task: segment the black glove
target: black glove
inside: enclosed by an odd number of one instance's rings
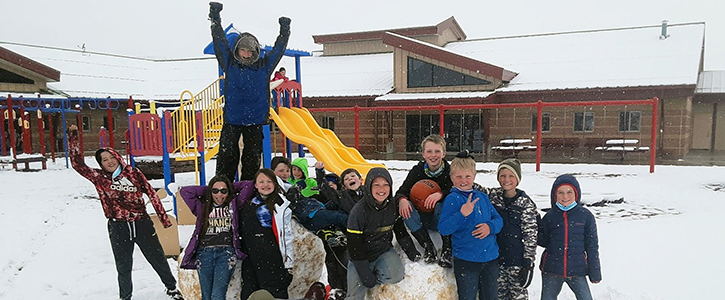
[[[301,189],[305,189],[307,186],[307,182],[306,184],[305,180],[300,180],[295,183],[296,187],[297,186]]]
[[[531,283],[533,275],[534,263],[534,262],[528,259],[524,259],[524,265],[520,271],[518,275],[518,278],[520,283],[523,288],[527,288]]]
[[[372,269],[370,267],[370,263],[367,261],[363,261],[353,260],[353,263],[362,283],[365,287],[370,288],[374,287],[377,283],[377,279],[374,274]]]
[[[287,34],[288,36],[290,29],[290,27],[291,19],[287,17],[280,17],[278,21],[279,21],[280,27],[280,34],[284,35]]]
[[[293,205],[296,205],[303,197],[302,193],[301,192],[300,187],[296,186],[291,186],[286,193],[286,197],[289,202]]]
[[[223,4],[218,2],[211,2],[209,3],[210,7],[209,17],[212,21],[216,21],[220,22],[220,12],[223,8]]]

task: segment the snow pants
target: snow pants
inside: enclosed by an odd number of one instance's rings
[[[225,123],[222,128],[220,139],[220,147],[217,161],[216,172],[217,175],[224,175],[233,182],[240,160],[240,149],[238,143],[241,135],[243,139],[244,146],[241,152],[241,160],[242,168],[239,180],[253,180],[253,176],[260,169],[263,139],[262,125],[234,125]]]
[[[156,272],[167,289],[176,289],[176,280],[172,274],[169,266],[166,260],[164,252],[156,234],[152,221],[149,216],[144,216],[142,219],[130,222],[122,221],[108,220],[108,227],[109,235],[118,275],[119,295],[121,299],[130,299],[132,295],[132,274],[134,244],[138,245],[145,258],[151,265]]]

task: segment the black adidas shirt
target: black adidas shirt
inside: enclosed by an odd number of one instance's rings
[[[232,217],[229,205],[221,206],[215,206],[211,211],[207,219],[208,224],[206,232],[204,236],[201,240],[200,247],[212,246],[232,246]]]

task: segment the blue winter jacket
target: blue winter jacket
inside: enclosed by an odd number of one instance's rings
[[[446,197],[444,201],[438,225],[438,229],[441,235],[452,235],[453,256],[460,259],[473,262],[488,262],[497,258],[499,254],[499,250],[496,240],[496,234],[500,232],[503,226],[502,219],[489,200],[488,196],[482,192],[477,190],[469,191],[462,191],[454,187]],[[463,204],[467,202],[470,193],[474,193],[472,199],[480,199],[475,203],[473,212],[469,216],[464,217],[460,210]],[[489,226],[491,231],[489,235],[482,239],[475,238],[472,233],[476,228],[476,224],[485,223]]]
[[[269,86],[270,76],[284,54],[289,37],[289,31],[281,30],[272,50],[251,65],[243,65],[235,58],[236,46],[239,35],[228,42],[221,27],[212,24],[212,34],[215,54],[219,65],[226,74],[224,85],[225,102],[224,109],[224,122],[234,125],[261,125],[268,121],[270,92]],[[249,35],[247,32],[241,35]]]
[[[546,248],[541,259],[540,267],[543,272],[561,276],[589,276],[590,281],[597,282],[602,280],[598,248],[598,237],[595,219],[592,213],[581,204],[581,192],[578,182],[569,174],[558,177],[552,188],[551,197],[552,208],[548,211],[539,224],[538,244]],[[571,184],[577,191],[577,206],[565,212],[555,205],[555,192],[557,187],[562,184]]]

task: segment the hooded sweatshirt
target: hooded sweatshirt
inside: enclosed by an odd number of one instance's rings
[[[233,125],[260,125],[267,122],[269,114],[269,98],[270,92],[269,79],[284,54],[290,33],[289,28],[282,27],[272,50],[266,53],[264,57],[260,56],[259,43],[253,35],[245,32],[236,36],[228,41],[220,24],[213,21],[211,28],[215,55],[219,66],[225,74],[224,87],[225,102],[224,109],[224,122]],[[250,59],[243,59],[238,56],[238,48],[251,50],[254,56]]]
[[[538,244],[546,249],[542,255],[540,267],[544,273],[562,276],[582,276],[589,275],[590,281],[595,282],[602,280],[598,248],[598,237],[595,219],[592,213],[581,204],[581,190],[578,182],[574,176],[569,174],[565,174],[558,177],[552,186],[551,195],[551,208],[542,219],[539,227]],[[561,210],[556,204],[556,191],[560,185],[571,185],[576,192],[576,206],[567,211]]]
[[[351,260],[362,261],[374,261],[381,255],[392,248],[392,241],[394,232],[397,237],[408,235],[398,212],[398,206],[392,200],[392,179],[388,171],[383,168],[372,168],[368,173],[365,181],[364,196],[353,208],[348,219],[348,249],[350,254]],[[378,203],[371,193],[372,181],[378,177],[382,177],[390,183],[391,193],[382,203]]]
[[[106,218],[118,221],[132,222],[148,216],[143,194],[147,195],[164,227],[168,227],[172,225],[168,218],[163,206],[155,191],[139,169],[126,165],[120,154],[111,148],[102,148],[114,156],[120,165],[121,171],[119,175],[114,178],[113,173],[100,169],[94,169],[87,166],[84,161],[84,157],[79,146],[77,130],[69,133],[69,147],[72,166],[79,174],[93,183],[99,196]]]
[[[306,158],[296,158],[291,163],[293,167],[297,167],[301,169],[303,173],[303,178],[299,179],[295,179],[291,176],[289,179],[290,183],[294,185],[296,184],[302,186],[301,192],[304,197],[310,197],[319,194],[319,190],[312,190],[317,186],[317,182],[314,178],[310,178],[308,174],[308,162]],[[301,184],[297,182],[303,181],[305,182]]]

